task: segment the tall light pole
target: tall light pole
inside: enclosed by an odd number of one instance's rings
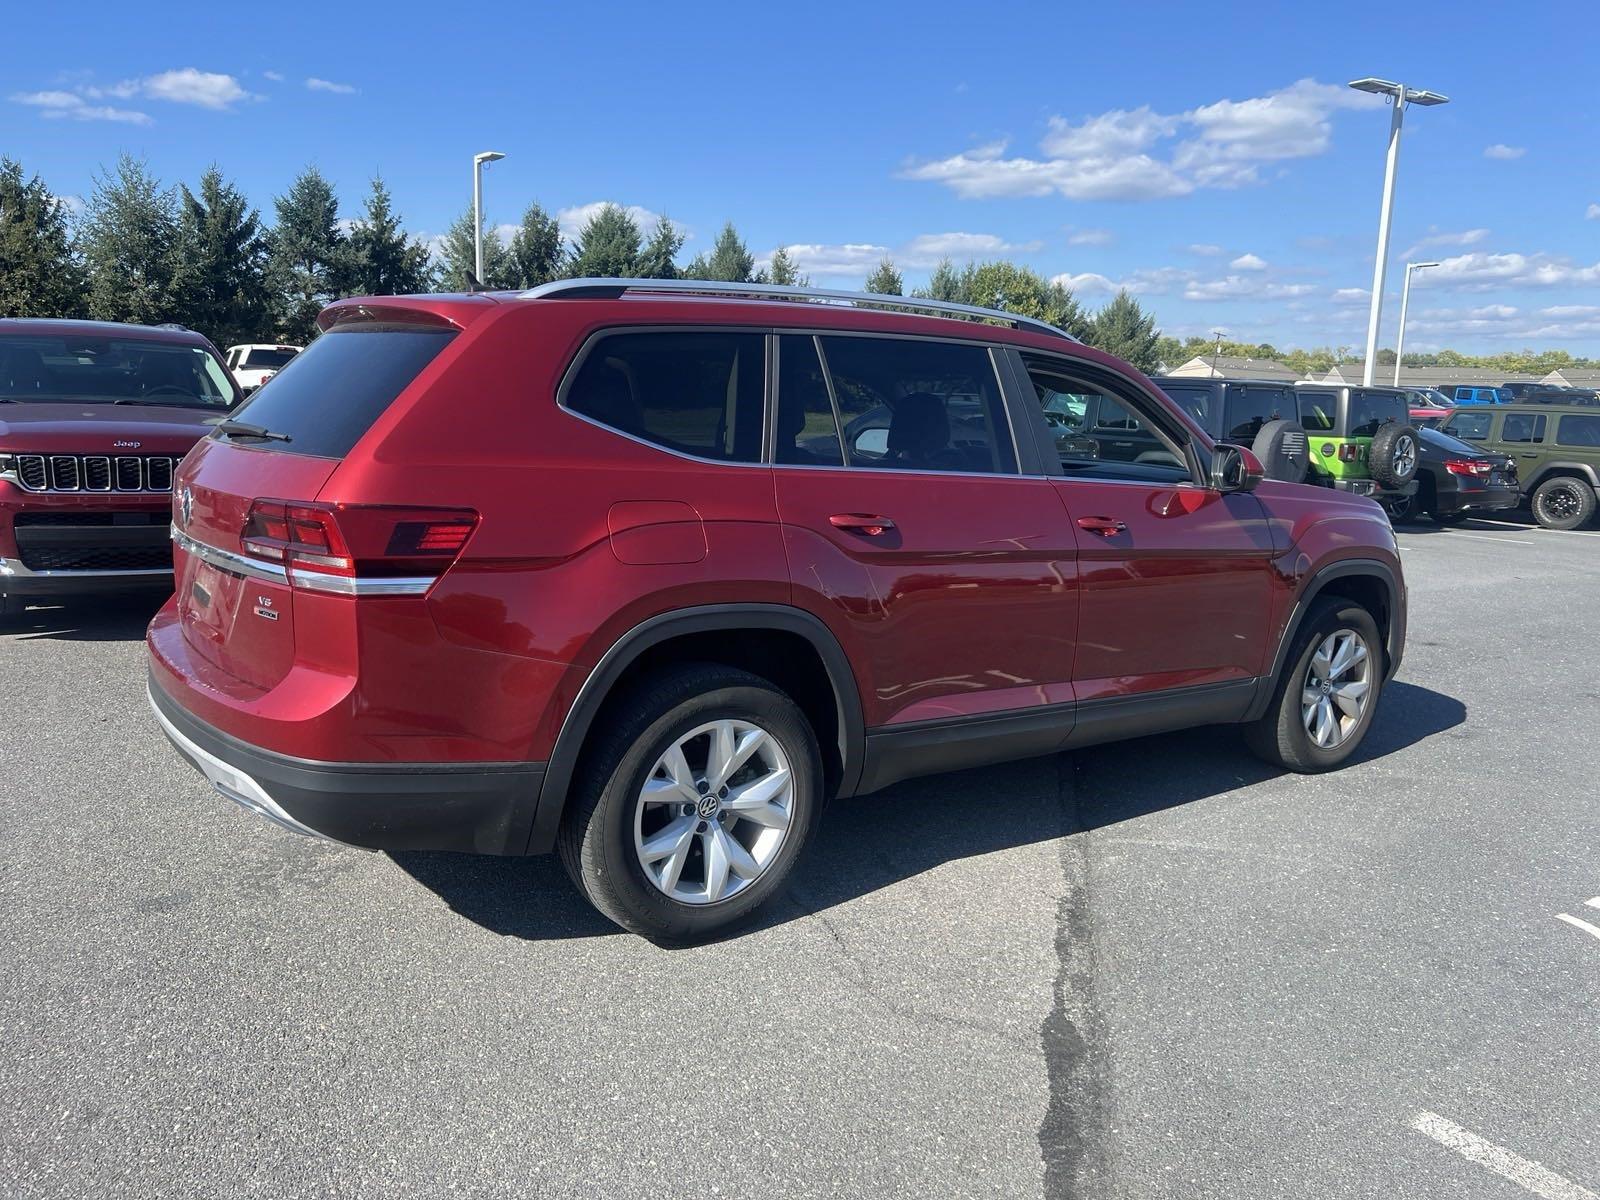
[[[1400,386],[1402,356],[1412,272],[1439,266],[1439,262],[1416,262],[1406,264],[1406,268],[1403,287],[1399,329],[1397,340],[1394,386]]]
[[[480,152],[473,157],[473,181],[474,245],[475,277],[481,282],[483,278],[482,223],[481,186],[483,164],[499,160],[506,156],[500,152]]]
[[[1353,89],[1392,97],[1393,106],[1380,217],[1375,268],[1370,304],[1366,356],[1363,372],[1363,386],[1371,386],[1374,382],[1378,335],[1381,317],[1383,284],[1386,271],[1394,190],[1401,130],[1405,108],[1408,103],[1430,106],[1448,103],[1448,97],[1429,91],[1411,88],[1404,84],[1373,78],[1363,78],[1349,83]]]

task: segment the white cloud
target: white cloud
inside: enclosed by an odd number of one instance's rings
[[[932,267],[945,258],[957,260],[1036,252],[1044,247],[1040,240],[1021,243],[1009,242],[995,235],[960,232],[945,233],[920,235],[912,239],[891,255],[899,265],[914,267]]]
[[[1257,168],[1261,163],[1319,155],[1329,147],[1332,115],[1336,110],[1367,107],[1382,101],[1337,85],[1303,79],[1285,88],[1243,101],[1223,100],[1179,114],[1160,114],[1146,106],[1133,110],[1113,110],[1074,121],[1055,115],[1039,144],[1045,158],[1006,157],[1006,141],[993,142],[946,158],[907,166],[902,177],[942,183],[964,198],[1061,195],[1071,199],[1148,199],[1183,195],[1202,187],[1236,187],[1258,181]]]
[[[1081,295],[1103,294],[1108,295],[1114,294],[1121,286],[1104,275],[1096,273],[1080,273],[1078,274],[1060,274],[1052,277],[1050,281]]]
[[[818,278],[837,279],[845,278],[864,279],[891,252],[888,246],[868,243],[824,244],[796,243],[783,247],[801,272]]]
[[[1458,232],[1440,232],[1436,226],[1430,228],[1428,234],[1420,239],[1400,256],[1405,259],[1409,259],[1428,249],[1436,247],[1461,247],[1479,244],[1489,235],[1490,230],[1486,228],[1476,228]]]
[[[1249,299],[1283,299],[1310,295],[1317,290],[1315,285],[1274,283],[1257,277],[1230,275],[1223,278],[1207,281],[1193,280],[1184,288],[1183,298],[1190,301],[1213,302]]]
[[[232,75],[201,71],[191,67],[158,73],[139,82],[140,94],[149,98],[184,104],[189,104],[216,110],[227,110],[235,103],[251,96]]]
[[[958,262],[1038,252],[1044,245],[1042,241],[1011,242],[992,234],[960,232],[918,235],[897,246],[874,243],[795,243],[783,247],[802,272],[818,278],[837,279],[865,278],[887,256],[900,268],[930,269],[946,258]],[[773,250],[758,262],[759,267],[769,263]]]
[[[80,94],[62,91],[43,91],[39,92],[13,94],[10,98],[13,102],[37,108],[41,116],[50,119],[68,119],[86,121],[99,120],[135,124],[148,124],[151,118],[145,112],[100,105],[92,105]]]
[[[356,93],[358,89],[352,85],[323,79],[315,77],[307,77],[303,85],[309,90],[344,95]]]
[[[606,205],[614,202],[601,200],[562,209],[555,214],[562,235],[575,243],[582,230]],[[642,234],[647,237],[661,218],[659,214],[637,205],[616,205],[625,211],[638,226]],[[688,233],[682,226],[678,226],[680,232]]]
[[[1425,276],[1430,286],[1465,291],[1483,291],[1513,287],[1600,286],[1600,262],[1587,266],[1577,265],[1569,259],[1544,253],[1528,255],[1513,253],[1493,254],[1475,252],[1445,259]]]
[[[1267,265],[1266,261],[1251,253],[1246,253],[1230,261],[1230,267],[1236,270],[1255,271],[1261,271],[1266,269]]]
[[[1514,160],[1523,157],[1526,152],[1526,148],[1497,143],[1487,146],[1482,153],[1484,157],[1496,160]]]
[[[1218,256],[1224,253],[1224,248],[1217,244],[1195,243],[1186,247],[1191,254],[1208,257]]]
[[[1585,218],[1591,220],[1600,219],[1600,203],[1592,203],[1587,206],[1585,214]]]
[[[1332,293],[1331,300],[1338,305],[1368,305],[1371,297],[1370,289],[1357,287],[1338,288]]]
[[[272,70],[266,70],[262,73],[266,79],[275,82],[283,82],[285,77],[282,73]]]
[[[1115,235],[1111,230],[1094,228],[1086,228],[1070,232],[1066,242],[1070,245],[1104,246],[1112,244],[1115,240]]]

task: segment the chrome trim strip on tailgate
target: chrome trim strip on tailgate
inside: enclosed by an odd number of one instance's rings
[[[356,578],[300,568],[287,569],[280,565],[251,558],[201,542],[185,534],[174,525],[171,532],[172,540],[177,547],[226,572],[244,577],[260,579],[282,584],[287,583],[314,590],[360,596],[404,596],[425,594],[436,581],[435,577],[376,577]]]

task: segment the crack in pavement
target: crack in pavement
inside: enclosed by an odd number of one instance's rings
[[[1112,1163],[1104,1135],[1109,1123],[1109,1054],[1105,1026],[1096,998],[1096,950],[1093,935],[1087,829],[1080,810],[1077,756],[1061,755],[1057,756],[1057,790],[1063,821],[1060,855],[1064,889],[1058,905],[1054,945],[1059,966],[1053,988],[1054,1003],[1039,1032],[1049,1084],[1049,1102],[1037,1136],[1044,1167],[1044,1195],[1051,1200],[1073,1200],[1107,1193],[1112,1177]]]

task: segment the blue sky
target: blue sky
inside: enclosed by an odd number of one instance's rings
[[[786,244],[818,284],[855,285],[888,252],[915,285],[939,257],[1012,257],[1070,282],[1089,305],[1126,284],[1179,336],[1213,330],[1282,346],[1362,345],[1389,112],[1343,86],[1370,74],[1449,94],[1447,107],[1409,110],[1402,149],[1383,343],[1393,345],[1403,256],[1443,261],[1414,284],[1408,348],[1489,352],[1535,345],[1600,356],[1600,156],[1596,155],[1597,90],[1582,53],[1600,34],[1594,1],[1534,3],[1492,20],[1457,2],[1316,5],[1048,4],[479,4],[451,9],[398,0],[383,7],[285,3],[244,21],[231,6],[99,4],[11,6],[1,56],[0,147],[64,196],[88,196],[95,171],[124,150],[144,156],[166,181],[192,181],[214,161],[265,209],[308,161],[330,176],[352,216],[373,173],[383,174],[410,229],[436,236],[470,200],[470,158],[484,148],[508,154],[485,175],[489,220],[513,222],[531,199],[572,219],[604,200],[668,215],[691,231],[687,258],[731,218],[760,257]]]

